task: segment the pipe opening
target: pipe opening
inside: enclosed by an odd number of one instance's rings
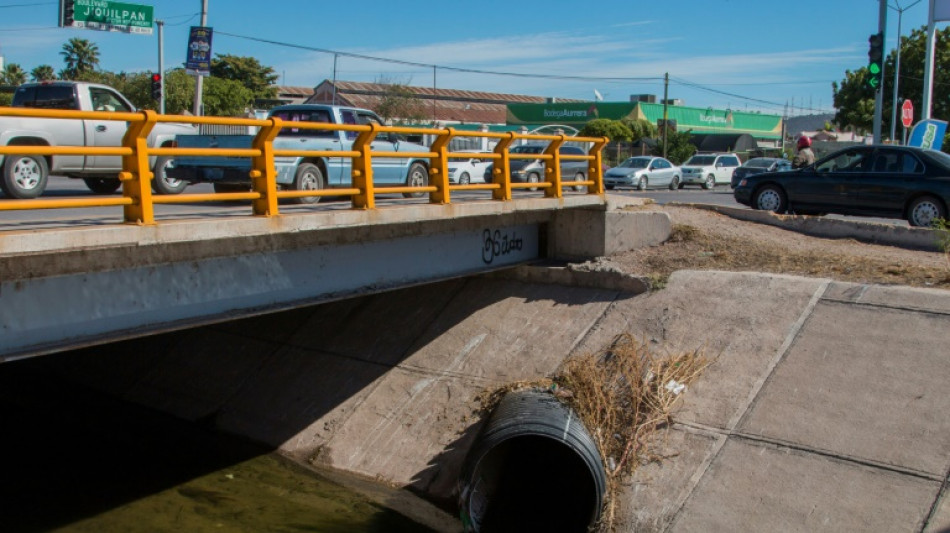
[[[599,520],[606,484],[606,477],[596,446],[574,412],[547,393],[529,390],[511,392],[501,400],[467,456],[460,484],[460,510],[466,531],[488,533],[514,531],[533,531],[586,532]]]
[[[541,531],[586,532],[594,517],[599,514],[597,492],[590,469],[576,453],[562,443],[546,437],[531,436],[510,439],[487,454],[479,470],[479,484],[476,490],[480,490],[484,499],[483,515],[480,522],[482,532],[506,532]]]

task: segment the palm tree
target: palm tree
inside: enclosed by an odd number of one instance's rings
[[[85,39],[77,38],[71,38],[64,46],[60,53],[63,57],[66,65],[62,72],[64,78],[71,79],[75,79],[86,73],[94,71],[99,66],[99,51],[97,45]]]
[[[27,74],[18,63],[11,63],[6,65],[0,73],[0,82],[1,82],[7,85],[12,85],[16,86],[25,83],[27,80]]]
[[[31,72],[32,80],[37,82],[47,80],[52,80],[56,79],[56,75],[54,70],[52,66],[46,64],[35,67]]]

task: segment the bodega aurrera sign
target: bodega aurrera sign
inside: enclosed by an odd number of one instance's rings
[[[141,34],[152,34],[153,22],[153,6],[115,2],[104,0],[74,0],[73,27],[105,31],[110,31]]]

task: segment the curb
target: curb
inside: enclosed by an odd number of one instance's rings
[[[915,250],[941,252],[937,230],[924,228],[904,227],[881,223],[834,219],[816,216],[798,215],[778,215],[770,212],[705,204],[671,202],[665,205],[690,207],[712,211],[737,219],[765,224],[816,237],[832,239],[854,239],[865,243],[891,246]]]

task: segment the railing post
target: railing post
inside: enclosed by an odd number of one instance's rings
[[[513,143],[515,136],[514,132],[509,132],[507,138],[500,138],[493,151],[501,157],[494,160],[492,173],[494,183],[499,184],[500,188],[492,190],[493,200],[511,200],[512,196],[509,147]]]
[[[123,171],[119,173],[119,178],[122,183],[123,195],[133,200],[132,204],[123,206],[124,222],[145,225],[155,225],[154,210],[150,180],[154,177],[149,165],[149,151],[147,138],[157,121],[157,114],[151,110],[142,110],[143,122],[131,122],[122,140],[123,147],[132,148],[132,155],[122,156]]]
[[[260,155],[251,158],[252,169],[249,174],[254,192],[260,193],[261,197],[253,201],[253,214],[263,216],[274,216],[278,214],[276,175],[273,141],[280,131],[282,126],[282,121],[278,118],[268,118],[270,124],[261,128],[253,140],[252,147],[260,151]]]
[[[544,151],[544,154],[552,155],[552,159],[544,161],[545,169],[545,180],[553,186],[547,187],[544,192],[545,197],[552,197],[559,198],[563,197],[563,193],[561,184],[562,180],[561,172],[560,155],[559,149],[566,139],[566,135],[560,135],[555,139],[550,142]]]
[[[451,203],[451,198],[448,165],[448,145],[455,132],[454,128],[448,128],[445,133],[440,133],[429,149],[438,154],[437,157],[430,158],[430,173],[435,179],[429,181],[436,186],[437,190],[430,194],[430,203],[439,204]]]
[[[352,165],[352,180],[353,186],[362,192],[353,196],[352,204],[355,209],[375,209],[375,198],[373,177],[371,143],[378,134],[378,125],[374,123],[369,123],[370,131],[361,131],[353,143],[352,150],[361,154],[353,158]]]
[[[603,161],[602,150],[609,140],[607,137],[602,137],[600,141],[594,142],[588,154],[593,155],[594,159],[590,161],[590,166],[588,175],[594,182],[593,186],[588,186],[588,194],[604,194],[603,169]]]

